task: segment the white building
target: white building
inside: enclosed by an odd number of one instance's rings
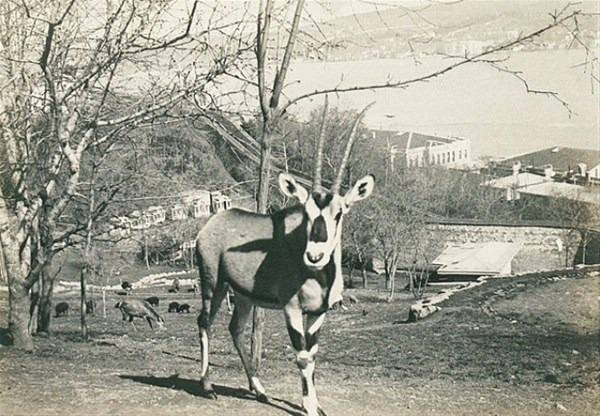
[[[413,167],[436,166],[442,166],[450,168],[470,168],[472,165],[471,144],[469,139],[454,137],[443,137],[433,136],[412,132],[401,133],[386,131],[373,131],[374,138],[386,141],[386,147],[389,154],[392,169],[400,166],[409,168]]]

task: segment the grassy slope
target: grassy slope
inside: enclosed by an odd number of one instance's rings
[[[458,294],[435,317],[416,324],[403,324],[411,299],[402,293],[392,305],[383,302],[383,292],[352,290],[361,301],[347,311],[330,313],[322,330],[317,378],[322,404],[330,414],[480,415],[485,414],[519,415],[592,414],[600,410],[597,381],[600,374],[599,331],[593,320],[598,305],[587,301],[597,299],[600,277],[586,277],[555,281],[533,277],[492,281],[471,291]],[[0,349],[0,402],[8,411],[3,414],[84,414],[124,414],[133,409],[142,414],[183,414],[200,411],[205,415],[241,414],[260,415],[297,414],[300,395],[299,382],[281,313],[267,312],[265,360],[262,370],[263,383],[276,399],[269,406],[255,402],[244,389],[245,378],[226,330],[228,314],[222,312],[215,326],[212,347],[213,378],[221,398],[215,402],[206,400],[198,388],[199,353],[194,313],[186,315],[165,314],[169,328],[164,332],[153,332],[139,324],[139,333],[120,327],[118,311],[109,307],[107,320],[99,316],[91,318],[92,336],[97,339],[109,339],[110,343],[80,344],[77,340],[78,317],[55,319],[55,338],[37,340],[38,348],[32,356],[5,349]],[[197,312],[200,299],[179,294],[194,306]],[[162,303],[159,311],[164,312],[170,297],[159,292]]]

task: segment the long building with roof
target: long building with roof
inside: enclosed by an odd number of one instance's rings
[[[472,166],[471,147],[470,139],[455,137],[442,137],[423,134],[410,131],[402,133],[388,130],[373,130],[373,136],[388,152],[392,168],[397,167],[404,167],[408,168],[430,166],[442,166],[450,168],[468,168]]]

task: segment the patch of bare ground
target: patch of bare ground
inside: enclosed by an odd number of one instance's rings
[[[390,305],[383,301],[383,293],[355,289],[351,292],[360,300],[347,310],[330,312],[322,330],[316,380],[321,402],[328,415],[593,415],[600,412],[600,364],[598,316],[598,294],[599,276],[582,275],[562,280],[533,276],[511,279],[496,279],[472,290],[459,293],[443,304],[442,311],[423,321],[412,324],[405,323],[412,297],[402,292]],[[113,308],[107,308],[107,317],[91,316],[92,342],[85,344],[79,341],[77,316],[53,319],[53,337],[36,339],[36,351],[28,355],[0,346],[0,415],[105,415],[145,414],[178,415],[188,414],[217,415],[303,415],[300,407],[301,387],[281,313],[268,311],[266,317],[264,364],[261,370],[262,381],[271,396],[270,404],[258,403],[247,390],[244,374],[226,329],[229,316],[224,307],[215,326],[211,350],[212,376],[219,399],[214,401],[206,399],[198,384],[199,354],[195,314],[167,314],[166,307],[170,298],[163,294],[160,309],[167,321],[167,330],[155,332],[139,323],[137,333],[127,326],[121,328],[119,312]],[[200,300],[190,296],[184,300],[198,310]],[[60,298],[71,303],[76,303],[74,298]],[[5,311],[6,303],[0,303],[0,311]]]

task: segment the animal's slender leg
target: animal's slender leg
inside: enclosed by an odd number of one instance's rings
[[[152,320],[148,317],[146,317],[146,319],[151,329],[153,329]]]
[[[317,315],[309,314],[307,317],[306,326],[307,330],[305,335],[306,343],[306,361],[301,360],[298,354],[298,365],[301,371],[303,390],[303,405],[306,410],[310,409],[309,414],[313,411],[323,415],[324,413],[319,404],[316,392],[315,381],[315,367],[316,355],[318,351],[318,337],[320,329],[325,317],[325,313]]]
[[[302,403],[304,408],[309,416],[317,416],[321,412],[317,398],[314,382],[315,356],[318,350],[318,346],[317,342],[319,330],[324,318],[324,314],[318,315],[309,315],[307,322],[307,329],[306,334],[304,330],[302,309],[296,303],[292,303],[284,308],[288,332],[293,346],[297,352],[296,363],[301,374],[303,399]]]
[[[213,296],[211,301],[209,317],[209,330],[212,325],[217,314],[227,293],[228,287],[227,289],[227,284],[223,281],[219,281],[213,292]]]
[[[134,320],[133,316],[130,316],[129,319],[129,321],[133,327],[136,332],[137,332],[137,329],[133,321]]]
[[[268,401],[265,391],[262,385],[250,363],[249,358],[244,343],[244,336],[245,328],[252,311],[252,304],[242,298],[236,292],[235,299],[235,305],[229,326],[229,330],[231,334],[235,348],[238,352],[248,378],[249,386],[250,390],[255,392],[258,400],[262,402]]]
[[[217,397],[209,378],[209,348],[210,328],[218,310],[222,297],[222,287],[225,283],[215,282],[214,275],[202,262],[202,257],[199,255],[199,263],[200,281],[202,301],[202,309],[197,319],[201,345],[202,365],[201,369],[202,389],[210,398],[216,399]]]

